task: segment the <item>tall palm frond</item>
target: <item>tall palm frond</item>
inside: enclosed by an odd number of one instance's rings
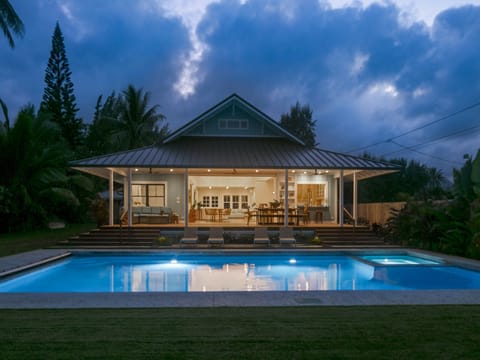
[[[4,34],[11,48],[15,48],[15,42],[14,42],[12,33],[19,37],[23,37],[25,31],[23,22],[17,14],[12,6],[8,0],[0,0],[0,27]]]

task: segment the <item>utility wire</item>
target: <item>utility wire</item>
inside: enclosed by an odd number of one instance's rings
[[[390,142],[406,150],[425,156],[435,159],[452,164],[457,165],[462,165],[462,163],[457,162],[441,158],[433,155],[418,151],[412,148],[398,143],[393,140]]]
[[[359,151],[367,149],[371,147],[379,145],[384,143],[393,142],[393,140],[397,139],[404,136],[414,132],[425,128],[439,122],[450,118],[479,106],[480,106],[480,101],[473,104],[463,108],[459,110],[442,117],[433,121],[420,126],[385,140],[376,142],[372,144],[351,150],[346,153],[350,153]]]
[[[415,149],[421,148],[432,143],[434,143],[451,137],[455,137],[461,135],[470,135],[475,132],[480,130],[480,125],[476,126],[474,126],[469,128],[463,129],[456,132],[445,135],[442,136],[437,138],[431,139],[425,142],[410,146],[408,148]],[[398,150],[386,153],[385,153],[381,155],[382,157],[387,156],[398,153],[403,151],[405,150]],[[468,133],[469,134],[465,134],[463,133]]]

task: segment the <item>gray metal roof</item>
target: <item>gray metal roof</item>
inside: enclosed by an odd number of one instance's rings
[[[182,137],[173,141],[157,146],[153,146],[70,162],[71,167],[129,167],[196,168],[252,168],[275,169],[345,169],[368,170],[399,170],[395,165],[366,159],[350,155],[314,148],[309,148],[285,139],[231,138],[196,138]]]

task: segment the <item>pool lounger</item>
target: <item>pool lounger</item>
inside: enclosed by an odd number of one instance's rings
[[[197,245],[198,241],[198,229],[195,227],[186,227],[184,233],[184,237],[180,240],[180,244],[183,245]]]
[[[267,228],[261,227],[257,227],[255,228],[254,237],[254,245],[265,245],[270,246],[270,237],[269,239]]]
[[[211,228],[209,234],[209,236],[207,242],[209,246],[215,246],[215,245],[219,246],[223,246],[224,244],[223,228]]]

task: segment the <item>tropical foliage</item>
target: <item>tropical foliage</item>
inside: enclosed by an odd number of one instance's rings
[[[73,221],[79,217],[80,202],[72,189],[80,185],[88,190],[89,183],[84,177],[79,175],[71,177],[67,176],[67,161],[70,156],[55,124],[40,116],[36,116],[32,104],[21,110],[12,127],[0,133],[0,161],[2,168],[0,176],[0,225],[2,229],[9,231],[39,227],[54,219],[61,219]]]
[[[11,4],[9,0],[0,0],[0,27],[9,44],[11,48],[15,48],[15,43],[13,37],[15,35],[22,38],[25,32],[24,25],[22,21],[15,11]]]
[[[440,199],[444,199],[449,195],[448,190],[448,183],[442,173],[438,169],[429,167],[414,160],[398,159],[392,159],[376,158],[368,154],[364,154],[364,158],[388,162],[396,165],[400,168],[397,172],[364,180],[360,182],[358,187],[359,195],[359,202],[367,203],[378,202],[384,202],[405,201],[412,198],[417,200]]]
[[[116,151],[127,150],[156,143],[160,141],[168,132],[168,125],[163,123],[165,118],[163,114],[158,113],[159,105],[150,106],[150,93],[146,92],[142,89],[136,89],[133,85],[129,85],[122,93],[117,95],[114,91],[102,104],[102,96],[98,97],[93,122],[89,128],[86,141],[90,155],[104,154],[109,152]]]
[[[404,246],[415,247],[469,257],[480,258],[480,149],[474,161],[470,156],[466,156],[466,162],[460,170],[454,170],[453,198],[447,201],[422,201],[411,199],[401,211],[393,211],[385,230],[385,236],[390,241]]]

